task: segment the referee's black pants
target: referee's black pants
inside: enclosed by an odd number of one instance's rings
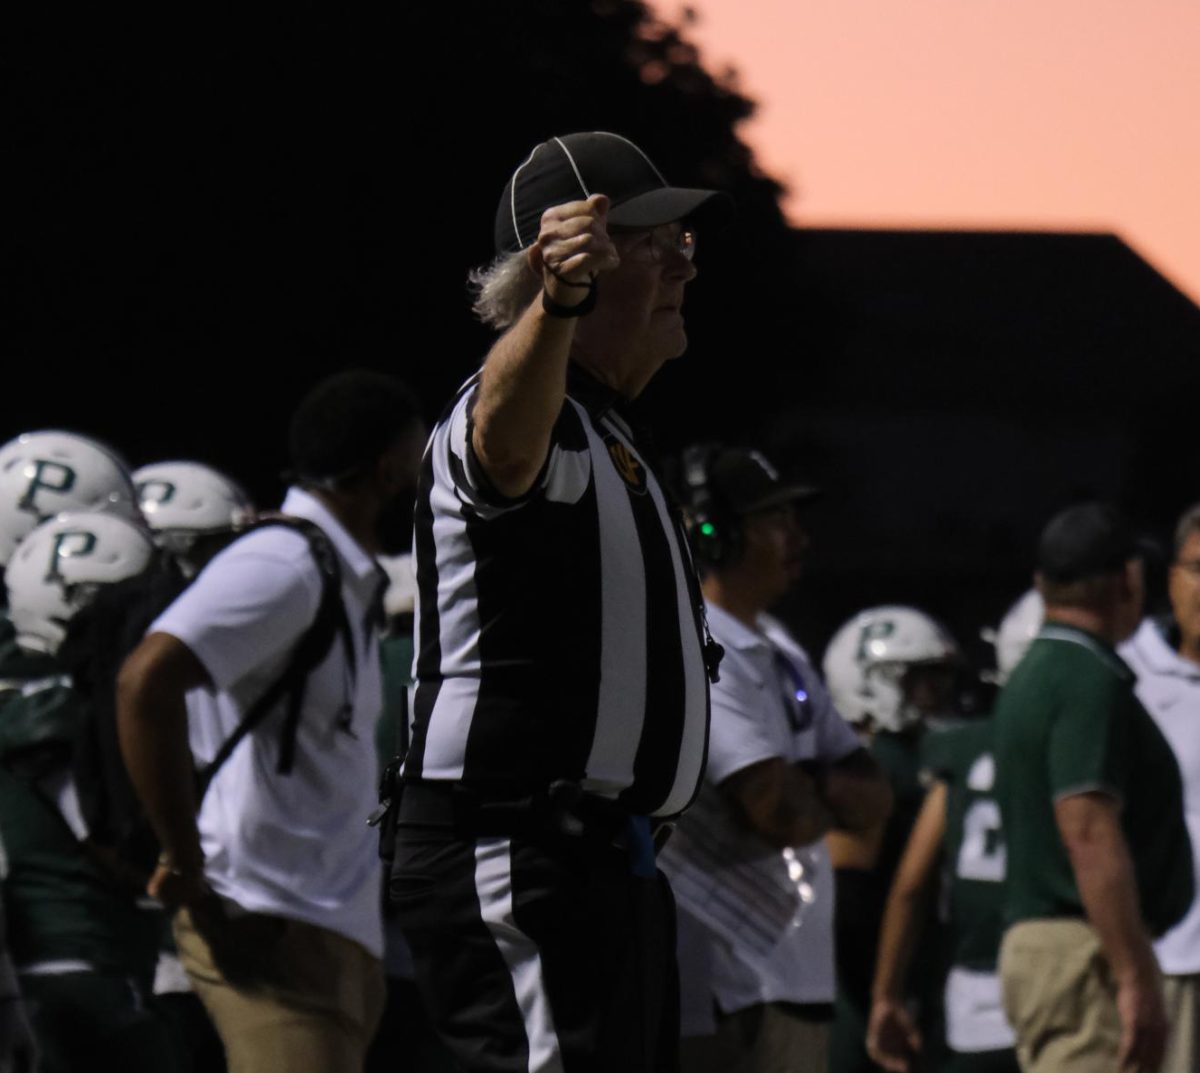
[[[648,878],[633,874],[628,851],[594,838],[557,833],[504,837],[460,837],[448,829],[399,827],[390,893],[413,955],[417,979],[434,1023],[466,1073],[676,1073],[678,1066],[679,1009],[673,896],[662,872]]]

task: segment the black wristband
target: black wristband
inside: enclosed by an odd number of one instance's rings
[[[597,288],[594,281],[588,285],[588,294],[578,303],[570,306],[561,304],[552,298],[547,290],[543,289],[542,298],[542,305],[545,312],[552,317],[567,319],[581,317],[592,311],[596,303]]]

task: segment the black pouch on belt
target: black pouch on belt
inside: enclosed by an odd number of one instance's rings
[[[400,755],[390,761],[381,774],[379,785],[379,805],[370,815],[367,820],[368,825],[379,827],[379,856],[384,861],[390,863],[394,857],[403,781],[401,775],[403,759]]]

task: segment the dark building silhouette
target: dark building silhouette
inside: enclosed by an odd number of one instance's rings
[[[1200,310],[1116,236],[1081,234],[844,231],[801,230],[798,234],[796,338],[761,371],[761,395],[774,403],[760,426],[778,454],[805,468],[828,487],[809,586],[795,606],[810,640],[823,640],[839,619],[864,603],[892,599],[924,602],[963,632],[999,614],[1027,583],[1035,538],[1044,520],[1071,500],[1099,495],[1121,501],[1148,532],[1165,536],[1181,508],[1200,497],[1200,454],[1193,448],[1200,401]]]

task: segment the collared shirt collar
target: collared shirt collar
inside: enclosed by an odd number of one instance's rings
[[[1184,657],[1172,646],[1169,636],[1172,619],[1145,618],[1127,644],[1138,653],[1154,673],[1172,675],[1188,679],[1200,679],[1200,666]]]
[[[567,381],[569,395],[583,406],[593,418],[600,419],[611,410],[618,407],[622,400],[620,395],[616,390],[600,381],[574,360],[568,364]]]
[[[280,509],[282,513],[306,519],[315,523],[326,533],[358,587],[368,600],[374,597],[384,573],[372,556],[365,551],[321,501],[310,493],[298,487],[290,487]]]
[[[573,361],[569,363],[567,384],[570,397],[583,406],[594,420],[600,420],[606,417],[616,418],[618,426],[635,440],[649,444],[650,438],[643,408],[638,399],[628,400],[615,389],[599,380],[579,363]]]
[[[716,604],[706,599],[706,610],[710,628],[715,637],[725,646],[741,651],[748,651],[759,648],[767,649],[770,645],[769,639],[759,630],[751,628]]]
[[[1109,642],[1091,632],[1076,626],[1048,619],[1042,626],[1035,639],[1041,640],[1060,641],[1077,644],[1091,651],[1109,665],[1121,677],[1133,682],[1135,676],[1130,668],[1121,658]]]

